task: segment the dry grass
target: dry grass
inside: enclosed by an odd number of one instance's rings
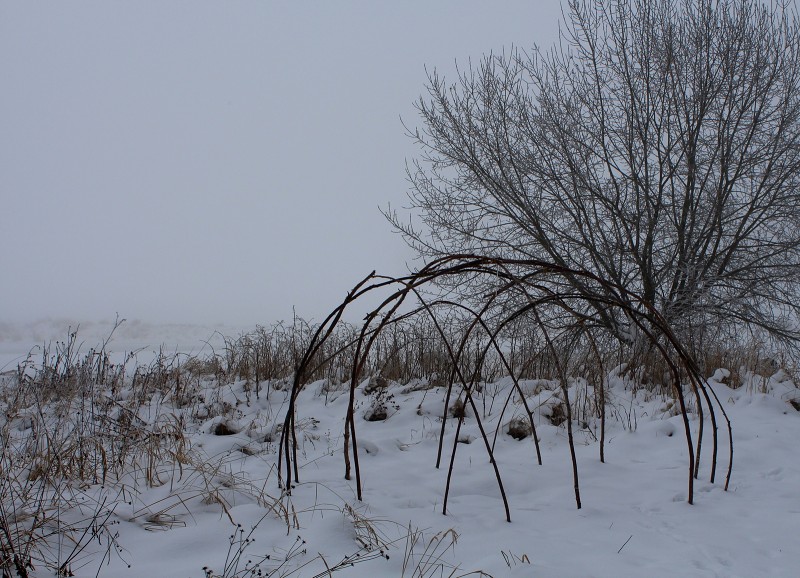
[[[192,447],[186,432],[201,425],[217,428],[217,434],[240,433],[251,438],[238,455],[258,455],[263,444],[276,444],[284,425],[276,421],[295,378],[295,371],[317,328],[296,318],[291,325],[280,324],[226,341],[224,349],[202,359],[159,353],[151,363],[140,366],[133,355],[115,364],[105,345],[83,352],[77,332],[70,332],[65,340],[37,348],[12,372],[0,375],[0,572],[24,578],[41,565],[65,577],[82,565],[122,553],[113,528],[118,504],[136,502],[134,519],[153,532],[186,524],[194,500],[218,507],[232,522],[231,505],[245,501],[257,503],[292,528],[298,522],[288,494],[271,495],[267,490],[273,469],[264,480],[252,480],[234,472],[229,456],[208,456]],[[636,429],[636,415],[605,396],[612,373],[631,390],[661,396],[678,412],[672,390],[664,384],[664,368],[650,355],[583,336],[557,336],[549,348],[542,334],[513,324],[495,336],[500,351],[490,348],[486,336],[475,332],[465,338],[464,321],[452,316],[437,328],[428,320],[408,317],[377,334],[360,370],[372,395],[375,418],[384,419],[398,408],[391,392],[399,382],[410,390],[454,388],[447,417],[476,420],[499,411],[513,416],[504,431],[519,439],[533,435],[529,411],[537,411],[558,426],[594,424],[606,414]],[[772,351],[766,343],[755,342],[711,351],[699,361],[705,376],[722,367],[732,370],[728,385],[759,390],[782,367],[789,379],[795,372],[790,358]],[[358,331],[342,324],[305,365],[303,384],[318,383],[317,394],[331,400],[349,390]],[[408,576],[423,576],[433,566],[446,575],[441,556],[455,544],[455,534],[436,535],[427,540],[409,529],[410,550],[423,552],[408,559]],[[388,540],[356,510],[346,512],[365,552],[384,549]],[[279,400],[250,424],[237,422],[243,407],[280,392]],[[169,486],[168,497],[150,505],[138,498],[146,488]],[[496,380],[511,373],[515,380],[536,379],[514,388],[509,380],[501,388]],[[313,422],[297,422],[296,429],[312,437]],[[240,535],[231,545],[233,555],[248,543]],[[462,343],[456,367],[448,347]],[[543,406],[523,409],[523,401],[536,398]],[[469,376],[459,385],[456,375]],[[788,400],[800,412],[800,402]]]

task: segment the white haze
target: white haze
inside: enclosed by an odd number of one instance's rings
[[[425,2],[5,2],[0,7],[0,190],[0,322],[18,325],[49,318],[84,324],[120,316],[152,323],[255,325],[299,315],[318,319],[336,305],[353,284],[371,270],[402,274],[413,256],[377,209],[405,204],[405,162],[416,152],[399,119],[412,126],[418,121],[411,103],[424,91],[425,67],[453,76],[457,60],[462,66],[490,51],[551,44],[557,36],[558,1],[490,3],[473,1]]]

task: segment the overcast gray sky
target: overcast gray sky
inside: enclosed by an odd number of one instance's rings
[[[319,318],[340,302],[347,290],[369,270],[401,274],[413,256],[384,220],[377,208],[405,203],[405,163],[415,152],[400,123],[417,124],[412,104],[424,89],[425,66],[452,75],[454,63],[512,46],[549,45],[555,40],[560,9],[558,0],[501,1],[225,2],[177,1],[102,2],[1,2],[0,19],[0,321],[24,322],[49,317],[67,317],[83,321],[123,317],[166,323],[264,324],[291,316],[293,306],[301,316]]]

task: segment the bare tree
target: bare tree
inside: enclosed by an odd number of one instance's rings
[[[689,339],[702,327],[733,334],[744,326],[793,344],[799,337],[800,284],[800,31],[795,11],[784,1],[766,5],[754,0],[570,0],[565,8],[559,43],[554,48],[490,55],[460,71],[454,84],[430,72],[427,95],[417,103],[422,125],[411,132],[422,152],[410,169],[413,223],[393,212],[387,215],[420,255],[427,258],[456,253],[477,253],[491,257],[544,259],[569,268],[591,272],[641,295],[661,312],[679,334]],[[585,314],[625,338],[629,322],[597,308]],[[581,292],[581,279],[573,278],[574,289]]]

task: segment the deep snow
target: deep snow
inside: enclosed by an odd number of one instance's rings
[[[298,401],[300,480],[289,495],[281,495],[276,471],[278,424],[284,418],[287,392],[265,382],[258,400],[243,381],[221,386],[208,381],[203,403],[195,407],[194,417],[184,417],[195,463],[206,464],[206,474],[189,468],[162,472],[163,486],[148,489],[133,477],[113,515],[121,551],[106,557],[99,543],[74,575],[119,577],[221,575],[241,544],[245,545],[236,576],[250,559],[256,576],[326,576],[345,556],[355,563],[332,572],[338,576],[459,576],[481,571],[496,577],[548,576],[798,576],[800,549],[796,548],[800,528],[800,413],[788,401],[800,398],[800,391],[782,373],[771,379],[757,377],[736,390],[712,379],[711,383],[734,423],[734,469],[729,491],[722,491],[729,449],[722,434],[717,484],[709,484],[710,431],[705,444],[694,505],[687,504],[687,448],[680,416],[673,415],[668,396],[633,389],[622,379],[609,379],[606,463],[599,463],[598,423],[575,424],[582,508],[576,510],[565,426],[553,426],[546,417],[558,393],[546,388],[527,400],[535,407],[544,465],[538,466],[532,438],[516,440],[504,432],[511,417],[522,409],[513,403],[500,420],[507,382],[486,388],[485,425],[491,438],[500,429],[494,451],[511,508],[511,523],[506,522],[497,484],[473,415],[467,415],[458,444],[447,515],[441,513],[456,420],[449,418],[444,441],[443,467],[435,468],[444,391],[391,383],[383,393],[356,392],[356,423],[364,494],[362,502],[355,498],[355,482],[343,480],[342,432],[348,397],[339,391],[324,391],[324,382],[307,385]],[[381,396],[389,417],[381,422],[363,419]],[[223,416],[196,412],[197,407],[229,404]],[[232,435],[214,435],[221,420],[240,432]],[[180,413],[168,400],[160,400],[160,412]],[[153,415],[153,407],[143,409],[142,416]]]

